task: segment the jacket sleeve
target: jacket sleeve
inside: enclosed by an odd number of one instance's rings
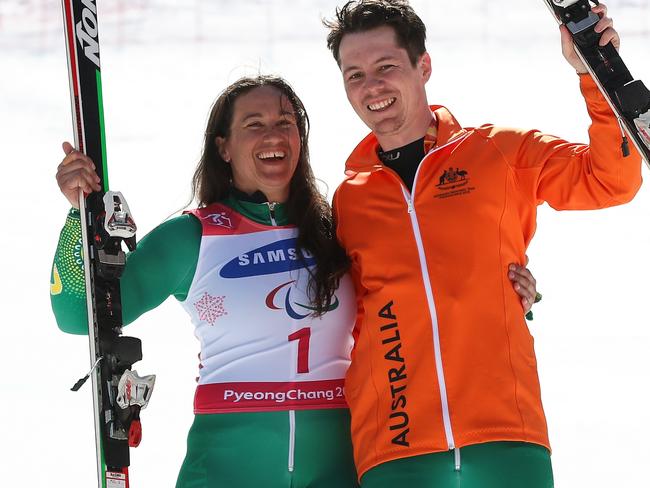
[[[81,228],[79,211],[71,208],[59,237],[58,243],[51,272],[50,285],[50,293],[51,305],[59,328],[65,332],[77,334],[87,334],[87,316],[84,269],[83,262]]]
[[[537,131],[495,130],[492,139],[508,164],[514,169],[518,182],[540,203],[546,202],[556,210],[572,210],[595,209],[613,206],[628,202],[634,197],[641,185],[641,156],[630,143],[630,156],[624,157],[622,153],[622,132],[616,117],[590,75],[581,75],[580,85],[592,123],[589,129],[589,145],[573,143]]]
[[[184,215],[160,224],[139,242],[135,251],[127,255],[127,263],[120,282],[121,290],[123,321],[125,326],[147,311],[156,307],[172,294],[181,300],[185,299],[192,281],[197,261],[201,237],[201,224],[193,216]],[[88,334],[84,266],[82,255],[81,226],[78,211],[72,210],[69,215],[60,236],[52,268],[50,294],[52,307],[59,328],[65,332],[76,334]]]

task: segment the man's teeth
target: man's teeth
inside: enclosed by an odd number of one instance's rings
[[[394,98],[387,99],[380,102],[375,103],[368,105],[368,108],[372,111],[380,110],[385,108],[391,105],[395,102],[396,98],[392,97]]]
[[[258,154],[257,157],[260,159],[280,159],[285,157],[285,153],[282,151],[270,151],[268,152],[263,152]]]

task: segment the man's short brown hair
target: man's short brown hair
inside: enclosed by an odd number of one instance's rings
[[[327,44],[339,66],[340,62],[339,50],[342,39],[346,34],[363,32],[384,26],[391,26],[395,32],[397,44],[406,50],[413,67],[425,51],[426,31],[425,25],[406,0],[351,0],[336,10],[334,19],[323,21],[324,25],[330,29],[327,39]]]

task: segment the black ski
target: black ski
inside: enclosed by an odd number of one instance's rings
[[[92,380],[93,390],[98,488],[129,488],[129,447],[138,445],[140,438],[139,410],[147,404],[153,386],[153,377],[139,378],[131,368],[134,363],[142,358],[140,339],[122,336],[122,317],[119,279],[125,264],[125,254],[121,247],[123,241],[131,251],[135,248],[135,225],[121,193],[109,191],[103,113],[97,11],[95,0],[62,0],[64,18],[75,142],[76,148],[90,157],[95,164],[102,190],[86,196],[80,193],[80,209],[83,240],[91,368],[90,373],[72,388],[75,392],[89,376]]]
[[[598,0],[544,0],[558,22],[566,26],[571,34],[578,54],[616,114],[620,123],[645,161],[650,167],[650,92],[642,81],[634,79],[613,45],[609,43],[603,47],[598,45],[601,35],[594,30],[595,24],[599,21],[599,17],[591,11],[592,5],[599,5]],[[629,141],[624,135],[622,147],[623,155],[629,155]]]

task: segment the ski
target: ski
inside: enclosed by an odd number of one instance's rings
[[[626,132],[646,163],[650,168],[650,92],[641,80],[635,80],[611,42],[603,47],[598,45],[601,35],[594,30],[595,24],[600,20],[598,15],[591,11],[592,5],[599,5],[599,0],[543,0],[554,16],[557,22],[566,26],[572,36],[576,51],[612,108],[618,119],[623,133],[622,151],[626,157],[629,153],[629,141],[625,134]]]
[[[80,210],[82,231],[91,371],[73,386],[72,391],[78,390],[89,376],[92,380],[98,488],[129,488],[129,448],[139,445],[141,435],[139,413],[147,404],[153,389],[155,376],[140,378],[131,368],[142,356],[140,339],[122,335],[122,317],[119,279],[126,262],[122,242],[132,251],[135,247],[135,225],[128,207],[121,193],[109,191],[106,154],[96,0],[62,0],[75,146],[94,161],[102,190],[86,196],[80,191]]]

